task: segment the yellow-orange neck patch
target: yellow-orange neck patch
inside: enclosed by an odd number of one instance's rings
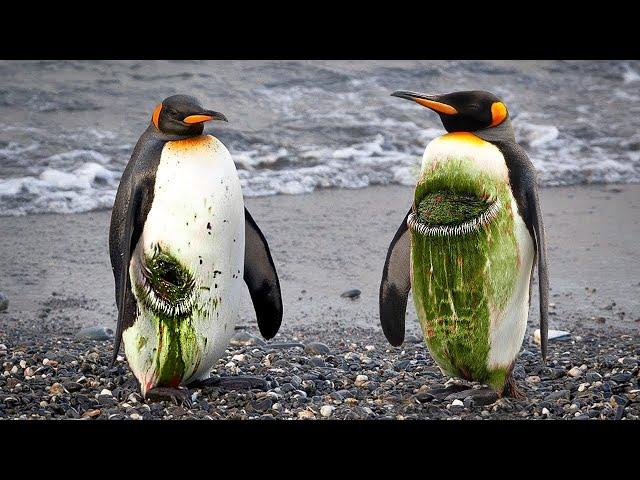
[[[450,140],[460,142],[470,143],[480,145],[486,143],[483,139],[470,132],[451,132],[441,136],[440,139],[445,140]]]
[[[444,103],[439,102],[421,98],[415,98],[414,96],[414,100],[421,105],[431,109],[439,113],[447,114],[451,115],[452,114],[456,114],[459,112],[455,108],[451,106]]]
[[[491,107],[492,118],[491,127],[498,125],[504,121],[507,116],[507,109],[503,102],[494,102]]]
[[[152,116],[152,121],[155,127],[159,130],[159,125],[158,123],[160,114],[163,106],[162,103],[161,103],[156,106]]]

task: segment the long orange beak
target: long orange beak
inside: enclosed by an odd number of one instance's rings
[[[193,124],[207,122],[213,120],[225,121],[226,122],[228,121],[226,117],[221,113],[208,110],[198,114],[190,115],[183,119],[183,122],[189,124]]]
[[[413,101],[432,110],[442,114],[453,115],[459,112],[452,106],[437,100],[435,96],[422,94],[409,91],[397,91],[390,94],[393,96]]]

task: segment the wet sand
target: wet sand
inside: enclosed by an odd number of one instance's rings
[[[379,281],[388,245],[411,201],[412,188],[397,186],[385,186],[354,190],[323,190],[308,195],[249,198],[245,202],[267,237],[281,279],[285,312],[283,326],[309,324],[369,327],[382,333],[379,326],[377,306]],[[638,255],[640,234],[640,185],[608,185],[602,186],[548,188],[541,191],[548,241],[552,305],[551,326],[579,330],[582,325],[636,331],[640,326],[640,259]],[[0,290],[8,296],[10,313],[37,321],[42,311],[54,305],[57,312],[80,326],[101,325],[114,328],[116,315],[113,281],[109,260],[107,241],[110,211],[65,215],[36,215],[0,218]],[[240,314],[242,324],[253,325],[255,320],[247,289]],[[362,290],[361,298],[355,300],[340,298],[341,292],[354,288]],[[413,305],[409,301],[408,331],[418,329]],[[538,317],[533,297],[529,326],[537,325]]]

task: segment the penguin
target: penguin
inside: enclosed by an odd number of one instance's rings
[[[463,91],[439,95],[430,95],[409,91],[395,91],[392,96],[412,101],[437,112],[447,133],[431,141],[425,149],[413,203],[392,240],[386,256],[379,293],[380,322],[387,340],[394,346],[400,346],[404,339],[406,305],[410,290],[429,352],[444,374],[486,384],[500,396],[521,396],[513,377],[513,368],[523,342],[528,317],[534,267],[537,263],[542,360],[546,362],[548,330],[548,277],[544,225],[538,194],[536,171],[526,153],[516,142],[507,107],[496,95],[485,91]]]
[[[207,379],[214,363],[225,351],[238,320],[243,281],[247,285],[255,310],[260,333],[267,339],[274,337],[281,325],[283,310],[279,280],[267,241],[244,204],[239,177],[229,151],[216,137],[203,134],[205,121],[228,121],[222,113],[204,109],[195,97],[175,94],[163,100],[153,111],[150,123],[136,144],[118,186],[110,223],[109,244],[118,314],[113,353],[114,362],[123,342],[126,358],[145,398],[151,396],[188,403],[188,386]]]

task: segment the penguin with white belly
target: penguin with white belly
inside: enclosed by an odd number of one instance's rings
[[[282,320],[282,303],[279,281],[266,239],[244,206],[240,182],[234,163],[226,147],[215,136],[203,135],[204,123],[212,120],[227,121],[223,114],[203,109],[194,96],[176,95],[167,98],[155,108],[150,124],[137,143],[120,181],[112,213],[109,240],[118,316],[113,356],[115,361],[122,341],[128,363],[139,382],[143,396],[153,395],[160,398],[187,399],[185,385],[208,378],[214,362],[224,354],[237,322],[243,282],[247,285],[255,309],[260,333],[268,339],[276,335]]]
[[[544,230],[534,167],[523,150],[516,142],[506,105],[492,93],[481,91],[466,91],[440,95],[428,95],[407,91],[397,91],[391,95],[415,102],[437,112],[448,133],[431,141],[426,148],[412,206],[399,227],[388,251],[379,293],[381,325],[388,341],[396,347],[404,340],[405,316],[408,294],[412,290],[415,307],[430,354],[445,374],[487,384],[501,396],[519,396],[512,371],[523,341],[527,323],[534,266],[537,262],[540,305],[541,351],[544,362],[547,351],[548,281]]]

